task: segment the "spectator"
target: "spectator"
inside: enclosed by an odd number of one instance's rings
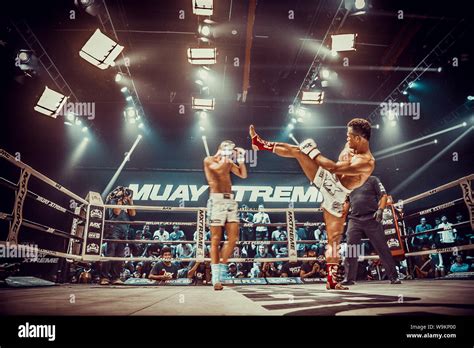
[[[253,217],[253,223],[258,224],[270,224],[270,219],[268,214],[263,211],[265,206],[261,203],[258,207],[258,213],[256,213]],[[257,226],[255,230],[256,230],[256,239],[257,241],[264,240],[268,240],[268,226]]]
[[[256,258],[271,258],[274,256],[268,252],[268,247],[264,245],[259,245],[257,249],[257,253],[255,257]]]
[[[134,257],[140,257],[144,255],[146,247],[146,244],[142,243],[130,243],[130,254]],[[134,240],[143,240],[143,231],[139,230],[135,233],[135,237]]]
[[[298,228],[296,232],[296,239],[297,241],[302,240],[307,240],[307,232],[306,228],[301,226],[301,227]],[[299,243],[296,244],[297,250],[297,255],[301,258],[304,254],[306,250],[306,244],[301,243],[297,244]]]
[[[262,276],[266,278],[269,277],[279,277],[279,272],[276,266],[273,262],[265,262],[262,267]]]
[[[242,241],[246,241],[255,240],[255,236],[254,232],[253,227],[244,227],[241,225],[240,229],[241,235],[241,239]],[[240,214],[240,223],[242,224],[246,224],[253,223],[253,221],[254,215],[251,213],[246,211],[242,211]],[[241,208],[242,210],[246,210],[249,209],[247,205],[243,204]]]
[[[469,268],[469,265],[463,262],[463,259],[461,255],[457,255],[456,258],[455,263],[452,264],[450,270],[451,273],[468,272]]]
[[[109,261],[103,263],[101,269],[101,276],[100,285],[107,285],[111,283],[115,285],[124,284],[120,279],[122,267],[122,261]],[[119,186],[110,193],[107,197],[106,202],[113,205],[133,205],[133,201],[132,197],[133,193],[130,189]],[[129,224],[111,224],[104,234],[105,238],[119,240],[127,239]],[[136,214],[136,209],[125,209],[115,208],[113,209],[107,209],[109,220],[120,221],[131,221]],[[124,257],[125,244],[121,243],[107,242],[107,245],[105,249],[105,257]]]
[[[434,223],[434,227],[435,229],[438,228],[441,223],[441,219],[438,217],[436,217],[434,221],[435,221]]]
[[[282,267],[281,272],[281,277],[298,277],[300,276],[301,266],[301,262],[297,261],[295,262],[285,262]]]
[[[317,242],[316,247],[317,245],[317,254],[320,255],[324,254],[327,241],[327,234],[324,223],[320,223],[316,230],[314,232],[314,237]]]
[[[286,231],[284,230],[283,229],[281,225],[278,225],[274,231],[272,233],[271,240],[275,241],[280,240],[279,238],[282,233],[286,235]]]
[[[275,257],[287,257],[288,255],[288,253],[287,244],[280,243],[282,244],[273,244],[272,247],[272,252],[274,253]],[[287,237],[286,232],[285,230],[284,233],[280,233],[278,236],[278,241],[287,241]]]
[[[132,275],[133,278],[146,278],[146,273],[143,272],[144,268],[143,269],[143,264],[144,263],[140,262],[136,265],[134,273]]]
[[[255,258],[256,252],[257,252],[255,243],[253,242],[252,242],[248,244],[245,244],[242,248],[241,254],[246,258]]]
[[[249,277],[252,278],[258,278],[262,277],[261,267],[261,263],[259,262],[255,262],[254,261],[253,266],[249,273]]]
[[[153,235],[153,239],[156,240],[155,236],[156,237],[158,237],[158,240],[163,241],[169,241],[170,239],[170,235],[168,231],[166,231],[164,225],[160,225],[158,230],[155,231]]]
[[[386,271],[379,258],[375,259],[369,259],[368,262],[369,265],[367,270],[368,272],[368,280],[384,280],[388,279],[388,277],[386,273]],[[370,255],[376,255],[375,251]]]
[[[243,272],[240,270],[241,266],[241,264],[237,265],[236,263],[232,262],[229,265],[228,274],[229,278],[235,279],[236,278],[243,278],[245,277],[244,272]]]
[[[448,222],[447,218],[444,214],[441,219],[441,223],[438,227],[444,229],[437,232],[439,239],[439,246],[442,248],[447,248],[455,246],[456,237],[457,233],[456,229],[452,229],[452,223]],[[449,253],[445,253],[442,255],[444,264],[447,265],[451,264],[451,256]]]
[[[421,234],[413,236],[411,242],[412,247],[416,250],[419,250],[428,245],[432,245],[433,239],[431,235],[424,233],[426,234]],[[427,223],[426,219],[427,218],[423,217],[420,220],[420,224],[416,226],[415,233],[423,232],[429,230],[433,229],[431,225]]]
[[[413,273],[414,278],[422,279],[425,278],[430,278],[434,277],[435,271],[433,264],[430,259],[429,255],[421,255],[421,257],[417,259],[416,258],[416,263],[414,269],[414,275]],[[428,246],[421,249],[424,251],[429,250]]]
[[[162,250],[161,255],[164,260],[156,263],[153,267],[148,278],[152,280],[156,280],[160,281],[165,280],[176,279],[178,274],[178,267],[170,261],[172,256],[171,248],[165,246]]]
[[[441,253],[435,252],[431,254],[430,254],[429,258],[430,258],[434,272],[434,277],[436,278],[445,276],[445,270],[443,260]],[[436,244],[432,244],[431,248],[436,250]]]
[[[204,232],[204,239],[205,241],[209,241],[210,239],[211,233],[210,235],[210,230]],[[196,241],[197,241],[198,231],[196,230],[193,235],[193,240]]]
[[[179,258],[192,258],[194,255],[194,249],[192,244],[188,243],[184,243],[176,246],[176,257]]]
[[[325,272],[324,271],[322,275],[321,273],[321,267],[319,263],[315,260],[308,260],[310,261],[305,261],[302,265],[300,271],[300,277],[303,278],[321,278],[326,276]],[[308,257],[313,257],[313,258],[317,257],[316,251],[314,250],[309,250],[306,255]]]

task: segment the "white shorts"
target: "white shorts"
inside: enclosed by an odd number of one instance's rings
[[[239,223],[240,221],[238,211],[238,203],[234,199],[233,194],[227,193],[210,193],[210,195],[207,204],[207,214],[208,222],[210,226],[223,226],[229,222],[234,222]]]
[[[314,185],[319,189],[323,197],[323,201],[321,207],[328,211],[331,214],[337,217],[341,217],[343,212],[343,205],[351,191],[343,186],[335,174],[331,174],[330,172],[320,166],[313,181]]]

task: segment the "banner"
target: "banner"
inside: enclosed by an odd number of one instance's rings
[[[382,222],[384,233],[386,240],[388,246],[393,256],[399,256],[405,253],[402,240],[400,236],[400,230],[399,219],[400,217],[398,212],[395,208],[393,204],[388,204],[383,212],[383,217]]]

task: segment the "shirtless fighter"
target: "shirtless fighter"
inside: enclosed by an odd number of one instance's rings
[[[297,159],[303,171],[308,178],[322,193],[323,199],[322,208],[328,236],[328,242],[326,250],[327,272],[327,281],[326,288],[344,290],[349,289],[337,282],[336,276],[339,262],[339,248],[343,233],[345,219],[346,217],[343,208],[347,196],[352,190],[361,186],[373,172],[375,164],[375,160],[369,148],[369,143],[371,132],[371,125],[366,119],[354,118],[347,125],[347,142],[344,149],[340,154],[337,163],[322,155],[313,139],[306,139],[297,146],[285,143],[263,141],[256,133],[252,124],[249,130],[252,141],[253,150],[264,150],[271,151],[279,156]]]
[[[239,222],[238,205],[234,198],[231,188],[232,186],[230,174],[231,172],[241,178],[247,178],[247,170],[245,164],[245,150],[236,147],[232,141],[226,140],[221,143],[215,156],[209,156],[204,159],[204,172],[209,185],[210,193],[207,205],[207,211],[211,234],[211,261],[212,283],[215,290],[222,290],[223,288],[221,281],[223,276],[227,271],[226,264],[234,248],[239,236]],[[224,225],[228,238],[221,251],[219,246],[222,236],[222,228]],[[236,159],[237,165],[232,161]]]

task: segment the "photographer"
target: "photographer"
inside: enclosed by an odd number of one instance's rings
[[[100,285],[108,285],[111,283],[114,285],[124,284],[120,279],[121,270],[123,262],[121,261],[107,261],[102,264]],[[114,205],[133,205],[132,194],[133,196],[133,190],[120,186],[115,189],[107,196],[106,203]],[[105,238],[109,239],[124,240],[128,234],[129,224],[112,224],[105,231]],[[108,209],[108,219],[116,221],[131,221],[131,218],[137,215],[135,209],[125,209],[115,208],[113,209]],[[119,243],[107,242],[107,246],[105,249],[105,257],[123,257],[124,255],[125,243]]]

